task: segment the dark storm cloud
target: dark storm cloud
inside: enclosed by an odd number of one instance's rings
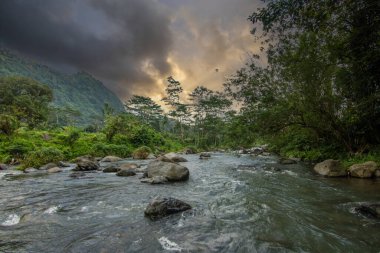
[[[103,81],[122,98],[128,95],[130,90],[138,85],[140,90],[156,83],[142,66],[148,65],[162,75],[170,73],[170,65],[166,61],[172,45],[172,36],[170,28],[170,17],[165,9],[157,2],[153,0],[61,0],[0,0],[0,42],[5,46],[43,61],[51,65],[87,71]]]

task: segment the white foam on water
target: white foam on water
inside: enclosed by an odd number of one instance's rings
[[[59,206],[54,206],[50,207],[44,211],[44,214],[52,214],[57,212],[59,208]]]
[[[158,240],[161,245],[165,250],[172,251],[181,252],[182,250],[182,249],[179,245],[174,242],[170,241],[169,239],[165,237],[162,237],[158,239]]]
[[[80,211],[83,212],[87,212],[89,209],[89,207],[87,206],[83,206]]]
[[[298,176],[298,174],[292,171],[286,170],[285,169],[284,173],[289,175],[292,176]]]
[[[18,224],[20,221],[20,216],[19,216],[16,214],[12,214],[8,216],[6,220],[2,223],[0,224],[3,226],[12,226]]]

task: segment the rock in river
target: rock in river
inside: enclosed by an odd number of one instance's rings
[[[186,162],[188,161],[184,158],[175,153],[170,153],[163,155],[168,158],[174,162]]]
[[[180,200],[173,198],[154,198],[149,204],[146,208],[144,212],[146,216],[153,220],[155,220],[172,214],[188,210],[192,208],[190,205]]]
[[[370,204],[366,205],[364,204],[357,207],[356,206],[355,211],[367,217],[368,218],[380,218],[380,204]]]
[[[39,168],[39,170],[47,170],[51,168],[57,167],[57,164],[53,163],[49,163],[45,165],[44,165]]]
[[[101,161],[102,162],[117,162],[122,160],[122,158],[114,156],[108,156],[104,157]]]
[[[82,158],[78,160],[76,168],[73,169],[73,171],[90,171],[99,169],[99,166],[97,162],[96,161],[85,158]]]
[[[107,167],[104,169],[103,170],[104,173],[115,173],[121,170],[119,167],[112,166],[108,166],[110,167]]]
[[[287,159],[284,158],[280,159],[279,163],[283,165],[289,165],[298,163],[296,161],[292,159]]]
[[[318,174],[329,177],[337,177],[346,176],[347,174],[346,170],[344,169],[339,160],[335,160],[329,159],[315,165],[314,169]]]
[[[211,156],[211,154],[207,152],[203,152],[201,153],[200,154],[200,159],[210,158]]]
[[[125,170],[121,170],[116,173],[117,176],[125,177],[134,176],[136,175],[136,172],[132,170],[128,170],[124,169]]]
[[[50,168],[46,171],[49,173],[58,173],[64,171],[60,168],[58,167],[52,167],[54,168]]]
[[[189,179],[189,171],[186,167],[173,163],[165,162],[156,160],[148,164],[147,170],[147,174],[149,178],[152,178],[156,176],[161,176],[165,177],[168,181],[185,181]]]
[[[350,175],[353,177],[366,178],[370,178],[376,176],[376,170],[378,170],[378,167],[376,163],[372,161],[371,161],[360,164],[356,164],[352,165],[349,169]]]

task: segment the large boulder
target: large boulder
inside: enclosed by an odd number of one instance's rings
[[[99,168],[98,162],[94,159],[92,160],[83,157],[83,158],[77,160],[77,166],[72,170],[75,171],[89,171],[98,170]]]
[[[102,157],[101,162],[117,162],[123,160],[122,158],[115,156],[107,156],[103,158]]]
[[[149,217],[150,219],[155,220],[169,215],[188,210],[192,208],[190,205],[180,200],[173,198],[154,198],[149,204],[146,208],[144,212],[145,216]]]
[[[339,160],[338,160],[329,159],[315,165],[314,167],[314,171],[315,171],[319,174],[328,177],[339,177],[346,176],[347,174],[346,170],[344,169]]]
[[[352,177],[364,178],[368,178],[375,177],[376,175],[376,171],[379,169],[376,163],[372,161],[371,161],[360,164],[356,164],[352,165],[349,169],[349,172]]]
[[[175,153],[172,152],[172,153],[165,154],[164,156],[168,158],[174,162],[186,162],[188,161],[184,158]]]
[[[7,170],[8,168],[9,167],[5,164],[0,163],[0,170]]]
[[[161,176],[165,177],[168,181],[185,181],[189,179],[189,171],[186,167],[173,163],[158,161],[157,160],[148,164],[147,171],[147,175],[150,179],[156,176]]]
[[[187,148],[183,151],[185,154],[196,154],[196,150],[190,147],[189,147]]]

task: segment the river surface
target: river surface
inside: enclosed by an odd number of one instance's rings
[[[323,178],[314,174],[310,166],[300,165],[278,165],[276,157],[256,157],[244,156],[240,157],[224,154],[213,154],[211,159],[201,161],[197,155],[183,155],[190,161],[182,164],[190,169],[190,178],[187,182],[162,185],[149,185],[141,183],[138,177],[118,177],[111,173],[88,173],[85,178],[74,179],[69,177],[69,168],[61,173],[32,178],[0,175],[0,252],[102,252],[293,252],[380,252],[380,221],[365,217],[355,212],[354,208],[363,202],[380,202],[380,180],[340,179]],[[144,217],[144,210],[150,200],[157,196],[178,198],[192,205],[192,210],[156,221],[151,221]],[[149,161],[139,161],[143,164]]]

